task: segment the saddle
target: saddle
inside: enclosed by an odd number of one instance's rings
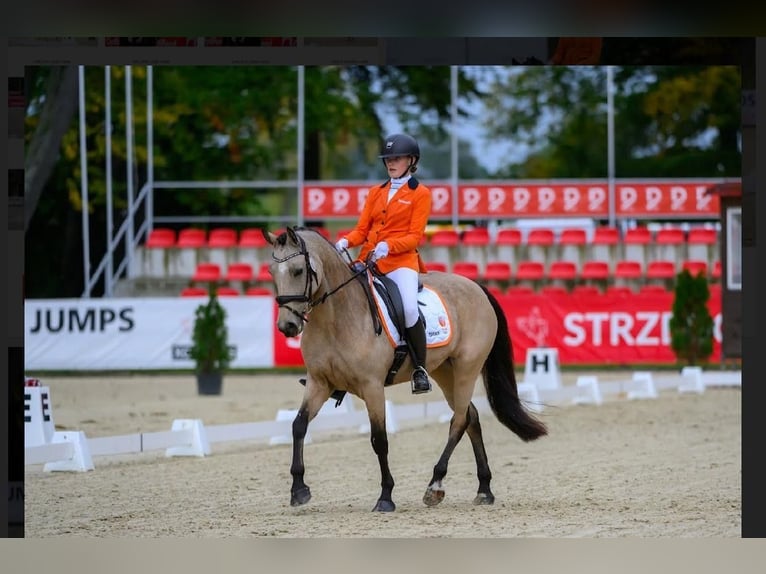
[[[356,277],[361,283],[366,294],[375,332],[378,337],[383,331],[374,296],[369,284],[372,284],[386,308],[399,333],[406,333],[402,299],[398,288],[395,282],[379,271],[376,267],[371,267],[367,273],[360,274]],[[408,344],[400,344],[394,350],[394,357],[383,386],[390,386],[407,356],[412,353]],[[336,400],[335,408],[339,407],[347,391],[335,390],[330,397]],[[422,281],[419,280],[418,290],[422,291],[423,287]],[[305,378],[298,381],[305,386]],[[426,321],[421,310],[421,320]]]

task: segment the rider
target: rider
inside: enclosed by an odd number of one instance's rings
[[[412,393],[418,394],[430,391],[431,386],[426,369],[426,339],[425,326],[420,317],[418,306],[419,271],[426,271],[417,250],[423,236],[431,208],[431,194],[429,189],[412,176],[417,169],[420,153],[418,142],[409,135],[401,133],[386,136],[380,156],[390,178],[386,182],[369,190],[362,212],[355,228],[337,241],[336,248],[339,252],[361,245],[358,261],[366,261],[369,253],[372,260],[376,262],[378,269],[397,284],[403,304],[406,335],[412,351],[415,367],[412,376]]]

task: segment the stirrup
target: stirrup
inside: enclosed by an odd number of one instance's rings
[[[433,389],[428,376],[427,372],[423,366],[416,368],[413,372],[411,384],[412,394],[421,394],[429,392]]]

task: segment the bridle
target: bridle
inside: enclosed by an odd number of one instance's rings
[[[313,286],[319,287],[318,277],[310,262],[310,257],[304,239],[295,232],[295,236],[299,242],[299,251],[278,259],[272,252],[272,259],[277,263],[282,263],[303,255],[305,264],[306,278],[303,294],[299,295],[277,295],[275,299],[279,308],[284,308],[290,311],[304,323],[308,323],[308,316],[315,307],[322,304],[333,294],[367,271],[369,264],[362,266],[355,270],[349,278],[333,289],[313,299],[314,292]],[[306,307],[302,313],[287,304],[293,302],[304,303]]]

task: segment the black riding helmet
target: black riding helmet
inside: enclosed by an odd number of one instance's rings
[[[420,152],[418,143],[413,137],[406,134],[401,133],[388,135],[385,139],[382,146],[380,155],[379,156],[382,160],[385,167],[385,159],[391,157],[405,156],[413,158],[410,162],[409,171],[413,173],[417,170],[417,164],[420,158]]]

